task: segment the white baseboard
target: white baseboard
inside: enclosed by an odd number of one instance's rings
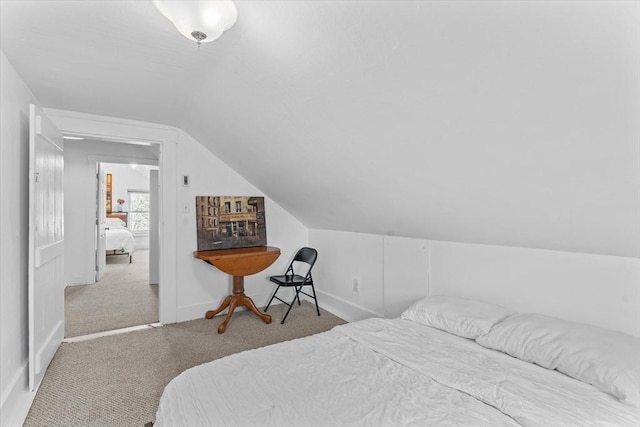
[[[35,392],[30,392],[28,384],[28,374],[27,363],[25,363],[15,374],[12,380],[8,385],[6,389],[2,391],[0,398],[0,426],[22,426],[27,416],[36,394]]]
[[[316,289],[319,307],[349,322],[360,320],[372,317],[384,317],[383,315],[356,305],[334,296]],[[215,309],[222,303],[223,299],[219,299],[213,301],[187,306],[178,307],[177,312],[177,322],[183,322],[203,318],[207,311]],[[249,295],[259,309],[264,306],[272,293],[260,293]],[[292,293],[284,297],[285,300],[294,297]],[[277,304],[281,304],[279,300],[274,299],[272,305]],[[303,299],[313,302],[313,300],[302,295]],[[277,294],[281,297],[281,292],[285,295],[283,291],[289,292],[289,290],[284,290]],[[235,310],[245,310],[244,306]]]
[[[53,329],[36,355],[35,360],[35,370],[36,374],[40,374],[41,372],[45,371],[53,358],[61,343],[64,337],[64,320],[60,320]]]
[[[34,392],[29,391],[29,375],[28,362],[25,362],[14,374],[12,379],[6,388],[0,395],[0,426],[22,426],[27,416],[47,367],[58,349],[64,335],[64,322],[62,319],[53,329],[42,346],[35,359],[36,382]]]
[[[352,322],[372,317],[384,317],[383,315],[359,306],[324,292],[316,289],[316,292],[318,300],[318,305],[322,308],[343,319],[349,322]]]

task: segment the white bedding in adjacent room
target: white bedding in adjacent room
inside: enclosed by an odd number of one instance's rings
[[[337,327],[330,331],[310,337],[237,354],[193,368],[176,377],[167,387],[161,398],[155,426],[342,426],[365,425],[385,426],[396,425],[550,426],[589,425],[640,426],[639,408],[624,403],[592,386],[564,375],[480,346],[474,341],[407,320],[374,318]]]
[[[133,255],[136,243],[133,234],[127,229],[123,227],[117,227],[109,226],[106,230],[106,251],[119,251]]]

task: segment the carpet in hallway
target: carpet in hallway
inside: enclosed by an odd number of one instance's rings
[[[87,285],[69,286],[65,288],[65,338],[73,337],[127,327],[153,323],[158,322],[158,285],[149,285],[148,260],[148,250],[138,250],[133,255],[133,259],[130,265],[128,256],[107,256],[107,262],[106,271],[101,280],[95,284]]]

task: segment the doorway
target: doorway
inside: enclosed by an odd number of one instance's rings
[[[151,215],[151,196],[158,197],[157,178],[159,171],[157,153],[147,147],[108,141],[80,140],[67,142],[69,150],[65,158],[65,212],[65,228],[75,239],[67,251],[65,301],[65,338],[69,338],[157,323],[159,319],[159,281],[158,262],[154,263],[155,272],[150,270],[150,253],[158,258],[158,247],[151,251],[150,236],[151,228],[158,229],[157,213]],[[151,191],[151,174],[155,174],[155,190]],[[150,221],[155,218],[154,228]]]
[[[158,219],[159,229],[156,237],[158,250],[159,320],[161,324],[175,323],[178,319],[177,290],[177,265],[176,261],[178,252],[176,243],[177,233],[178,213],[176,209],[178,192],[178,147],[181,135],[176,128],[124,119],[89,114],[71,111],[45,108],[45,112],[58,126],[66,136],[75,136],[90,140],[113,142],[145,149],[147,155],[153,152],[153,157],[141,155],[142,158],[152,159],[159,166],[158,183]],[[70,244],[70,239],[74,238],[67,228],[65,235],[65,283],[91,283],[92,278],[84,282],[86,272],[73,270],[73,263],[96,257],[94,249],[81,242],[77,242],[81,247],[77,248],[75,244]],[[100,158],[94,153],[86,154],[95,161],[120,161],[127,160],[127,154],[113,149],[111,153],[100,153]],[[71,198],[76,205],[81,205],[75,193],[67,188],[68,181],[65,181],[65,218],[74,211],[67,202]],[[83,227],[92,229],[95,225],[95,221],[87,223]],[[103,144],[104,148],[115,144]],[[92,177],[91,181],[93,190],[95,185]],[[90,274],[95,278],[95,270]],[[91,200],[96,200],[92,195]]]

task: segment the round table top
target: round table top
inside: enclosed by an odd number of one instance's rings
[[[276,247],[266,246],[259,246],[257,247],[235,248],[194,252],[194,257],[205,261],[215,266],[222,271],[233,276],[245,276],[255,274],[269,267],[280,255],[280,249]]]

